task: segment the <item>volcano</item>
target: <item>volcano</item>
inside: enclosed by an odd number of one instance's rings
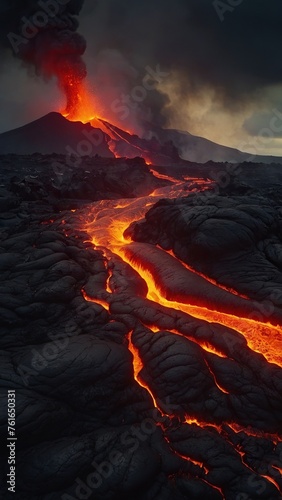
[[[142,138],[121,129],[105,120],[97,118],[89,123],[83,123],[79,121],[70,121],[59,113],[52,112],[41,118],[19,128],[0,134],[0,154],[13,154],[25,155],[37,153],[46,154],[61,154],[79,156],[93,156],[97,155],[108,158],[119,157],[133,158],[139,156],[143,158],[149,163],[166,166],[177,165],[184,165],[188,162],[204,163],[209,161],[220,162],[246,162],[251,161],[255,163],[282,163],[282,158],[267,156],[253,156],[235,149],[219,145],[201,137],[194,136],[189,133],[176,130],[164,129],[146,124],[145,136],[151,135],[150,139]]]
[[[62,108],[21,127],[0,135],[0,432],[0,499],[38,500],[282,500],[282,158],[255,156],[194,136],[187,131],[165,129],[155,124],[190,123],[218,127],[216,138],[228,122],[231,128],[228,134],[248,134],[258,148],[280,146],[282,111],[277,110],[282,73],[273,47],[279,47],[281,13],[269,2],[218,1],[142,2],[63,0],[6,0],[1,2],[0,44],[2,68],[9,70],[0,87],[10,105],[22,107],[27,83],[12,97],[21,65],[52,86],[32,86],[52,95],[57,82]],[[6,58],[7,43],[18,61],[14,69]],[[80,10],[84,18],[82,34],[78,33]],[[41,109],[33,94],[30,109]],[[241,127],[242,116],[250,116]]]
[[[80,141],[91,138],[93,146],[93,156],[96,154],[106,157],[114,157],[108,146],[109,137],[100,135],[98,129],[93,128],[90,124],[84,124],[80,122],[71,122],[58,113],[52,112],[41,118],[19,128],[4,133],[0,135],[0,154],[10,154],[27,155],[36,153],[47,154],[70,154],[70,151],[76,151]]]
[[[71,122],[58,113],[52,113],[34,122],[0,137],[1,151],[17,153],[0,155],[0,342],[3,367],[1,437],[6,441],[8,405],[19,408],[9,420],[9,439],[17,449],[16,500],[77,500],[81,498],[122,500],[199,500],[280,500],[282,491],[281,400],[282,376],[282,303],[281,284],[282,228],[281,224],[282,178],[280,165],[232,164],[196,164],[181,159],[168,130],[163,138],[143,139],[98,118],[89,123]],[[6,482],[9,471],[5,447],[0,453],[0,498],[7,498]]]

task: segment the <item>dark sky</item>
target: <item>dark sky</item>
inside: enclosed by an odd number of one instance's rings
[[[262,151],[282,154],[282,117],[280,128],[277,121],[282,111],[282,59],[279,52],[282,47],[282,3],[277,0],[103,0],[85,0],[82,10],[77,17],[84,1],[62,0],[65,4],[62,14],[67,14],[69,21],[67,28],[77,43],[82,43],[75,30],[86,39],[87,48],[84,56],[88,71],[88,81],[106,115],[112,119],[113,112],[129,126],[128,119],[140,130],[142,122],[148,120],[158,124],[188,129],[193,132],[244,149],[243,143],[254,142]],[[38,2],[18,0],[1,1],[1,30],[2,48],[0,88],[2,114],[0,124],[0,131],[26,122],[53,108],[57,109],[61,97],[53,81],[46,82],[48,75],[42,73],[40,59],[44,53],[37,48],[41,44],[34,39],[28,42],[36,49],[36,62],[20,53],[14,58],[7,36],[8,25],[16,31],[25,6],[39,10]],[[159,75],[155,87],[142,93],[144,78],[148,73],[148,67]],[[61,36],[67,27],[53,21],[51,35],[56,34],[61,48]],[[130,117],[126,119],[123,98],[130,96]],[[34,78],[34,66],[39,76]],[[81,22],[77,29],[76,18]],[[269,140],[261,138],[269,135]]]

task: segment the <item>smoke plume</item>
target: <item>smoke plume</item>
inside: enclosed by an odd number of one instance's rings
[[[86,67],[82,57],[86,48],[86,43],[83,37],[76,32],[78,25],[77,17],[83,5],[83,0],[2,0],[0,8],[0,37],[2,49],[12,51],[15,57],[19,57],[26,66],[34,68],[36,74],[46,79],[56,77],[59,85],[66,95],[67,103],[66,113],[76,106],[79,87],[86,75]]]
[[[179,110],[185,102],[185,113],[191,101],[199,95],[210,95],[215,103],[215,109],[224,109],[237,111],[254,102],[254,107],[264,99],[271,100],[271,88],[282,84],[282,65],[279,51],[282,41],[280,21],[282,16],[282,3],[274,0],[135,0],[1,0],[0,11],[0,38],[2,49],[9,50],[30,67],[34,67],[37,74],[45,78],[56,77],[67,98],[66,114],[76,107],[79,87],[86,75],[86,67],[82,57],[86,48],[86,40],[77,32],[79,15],[83,5],[88,17],[83,19],[83,31],[87,39],[89,64],[94,89],[102,106],[111,110],[119,125],[132,123],[132,116],[137,116],[140,121],[151,121],[158,125],[166,125],[169,117],[169,98],[175,97]],[[157,81],[149,90],[143,83],[148,75],[149,66],[149,75],[160,72],[167,75],[161,82]],[[125,118],[130,112],[130,119]]]
[[[154,68],[158,64],[164,72],[171,73],[164,84],[168,87],[172,80],[180,102],[191,99],[200,92],[212,91],[216,99],[226,108],[236,110],[247,103],[259,99],[259,95],[264,88],[282,83],[282,65],[279,51],[282,41],[281,19],[282,15],[282,4],[276,0],[214,0],[86,0],[86,6],[92,14],[87,36],[92,55],[108,50],[118,50],[141,75],[145,74],[147,64]],[[146,103],[150,102],[155,117],[159,122],[159,116],[166,113],[167,104],[151,92],[148,96]]]

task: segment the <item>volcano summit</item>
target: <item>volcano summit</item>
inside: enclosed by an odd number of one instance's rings
[[[225,162],[282,163],[282,158],[276,157],[255,156],[230,148],[216,144],[206,139],[194,136],[186,132],[164,129],[146,124],[147,129],[146,136],[149,132],[153,139],[140,138],[135,134],[131,134],[102,119],[96,118],[87,123],[83,123],[79,121],[71,121],[57,112],[52,112],[42,118],[16,129],[0,134],[0,154],[10,154],[27,155],[36,153],[45,154],[62,154],[76,157],[97,155],[110,158],[117,157],[133,158],[137,156],[143,157],[147,162],[165,166],[171,166],[171,164],[183,164],[187,161],[199,163],[205,163],[209,161]]]

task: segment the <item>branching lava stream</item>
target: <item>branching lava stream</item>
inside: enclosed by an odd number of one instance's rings
[[[189,180],[183,181],[169,177],[172,185],[156,190],[150,195],[136,199],[106,200],[94,203],[86,214],[87,219],[85,226],[94,248],[101,250],[108,262],[118,258],[144,280],[148,288],[147,299],[155,304],[159,304],[169,310],[179,311],[209,323],[216,323],[234,330],[244,336],[250,349],[263,355],[268,362],[282,367],[281,330],[278,326],[251,319],[252,301],[233,290],[220,286],[213,280],[198,273],[189,266],[180,262],[171,251],[166,253],[160,248],[144,243],[138,244],[123,235],[131,223],[142,220],[149,209],[162,198],[176,198],[187,195],[187,188],[189,189]],[[269,439],[276,447],[280,440],[279,435],[244,426],[231,421],[218,423],[204,422],[187,413],[185,418],[181,417],[182,426],[217,433],[224,438],[234,451],[238,461],[254,475],[255,471],[246,462],[244,451],[228,436],[229,432],[235,436],[241,433],[246,436]],[[167,415],[155,392],[142,377],[142,372],[146,367],[133,340],[132,330],[127,337],[129,349],[133,356],[134,377],[138,384],[148,392],[154,405],[162,415],[170,420],[174,414]],[[176,299],[173,298],[175,281],[171,286],[170,278],[166,276],[167,267],[175,268],[192,280],[196,280],[204,290],[204,294],[194,297],[186,293]],[[172,445],[173,452],[188,463],[200,466],[203,473],[202,480],[206,482],[225,499],[225,493],[219,488],[219,484],[210,477],[209,469],[192,453],[186,455]],[[108,276],[103,297],[93,300],[111,312],[111,299],[117,292],[110,286],[115,274],[115,264],[108,269]],[[268,474],[260,474],[280,492],[280,486],[275,480],[280,469],[278,463],[278,468],[272,468]],[[219,359],[227,358],[206,342],[197,342],[206,353]],[[217,383],[217,379],[208,363],[206,363],[217,389],[223,397],[229,398],[229,392]],[[209,181],[192,179],[190,182],[201,191],[209,188]],[[214,291],[224,298],[223,302],[213,306],[213,297],[206,298]],[[143,318],[142,322],[149,327],[153,335],[161,329]],[[180,331],[170,329],[171,334],[183,336]],[[86,300],[90,299],[83,290],[83,295]],[[166,437],[166,440],[170,447],[170,438]]]
[[[165,296],[165,292],[156,281],[148,265],[143,260],[138,262],[130,253],[131,240],[124,237],[124,233],[131,223],[142,219],[152,205],[162,198],[176,198],[184,194],[183,188],[184,184],[176,180],[174,185],[157,190],[149,196],[132,200],[106,201],[98,202],[93,205],[86,228],[95,247],[101,247],[119,256],[135,270],[146,281],[148,288],[148,299],[158,303],[166,307],[182,311],[196,318],[210,322],[214,322],[236,330],[245,337],[251,349],[263,355],[269,361],[282,367],[281,328],[268,322],[264,323],[248,318],[249,313],[244,317],[230,313],[222,312],[210,308],[188,303],[184,300],[168,300]],[[198,182],[199,190],[208,187],[201,178]],[[230,291],[230,298],[237,296]],[[206,278],[207,286],[210,280]],[[171,259],[175,259],[171,254]]]

